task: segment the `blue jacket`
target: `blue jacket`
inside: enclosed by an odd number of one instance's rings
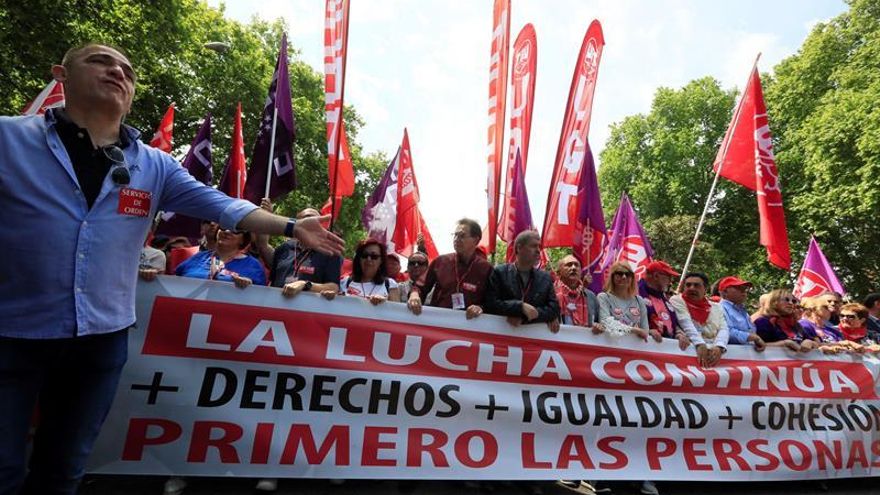
[[[0,117],[0,244],[4,250],[5,266],[0,275],[0,336],[39,339],[69,337],[112,332],[135,324],[135,293],[139,255],[151,221],[159,208],[218,222],[225,228],[232,228],[257,206],[245,201],[235,200],[197,181],[169,155],[140,143],[138,130],[123,126],[131,142],[124,150],[131,177],[128,188],[151,193],[146,215],[136,216],[119,212],[121,187],[114,184],[109,173],[91,210],[81,192],[70,160],[55,128],[55,117],[51,111],[44,116]]]

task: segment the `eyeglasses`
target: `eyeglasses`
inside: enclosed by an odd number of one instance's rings
[[[462,239],[470,237],[468,234],[461,232],[457,232],[452,235],[454,240]]]
[[[377,260],[381,258],[381,254],[371,253],[365,253],[362,255],[362,259],[364,259]]]
[[[841,314],[840,317],[842,319],[857,319],[859,318],[858,315],[852,314]]]
[[[631,272],[622,272],[618,271],[620,272],[614,272],[613,275],[616,276],[627,278],[633,277],[635,275]]]
[[[111,179],[115,185],[123,186],[129,184],[131,180],[131,176],[127,165],[125,161],[125,157],[121,149],[114,145],[109,145],[101,148],[105,157],[113,163],[111,170]]]

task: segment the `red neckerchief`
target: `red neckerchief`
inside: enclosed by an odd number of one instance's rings
[[[711,305],[708,299],[704,298],[697,301],[692,301],[686,297],[682,296],[682,299],[686,305],[692,320],[701,326],[704,326],[708,320],[711,309]]]
[[[797,337],[797,329],[800,325],[797,320],[793,315],[788,316],[774,316],[770,318],[770,323],[775,326],[781,329],[789,339]]]
[[[555,290],[562,314],[571,316],[573,324],[579,326],[588,326],[589,318],[589,312],[585,294],[580,284],[574,289],[570,288],[560,280],[555,281]],[[568,308],[568,304],[574,304],[576,308],[572,310]]]
[[[867,330],[866,326],[862,326],[857,328],[847,328],[840,324],[839,328],[845,339],[850,341],[857,342],[865,338],[867,334]]]
[[[674,332],[671,314],[664,299],[649,292],[647,298],[648,301],[654,309],[655,313],[652,317],[649,323],[664,336],[670,338],[674,338]],[[661,316],[665,314],[666,315],[665,319]]]

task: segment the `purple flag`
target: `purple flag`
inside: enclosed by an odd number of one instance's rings
[[[258,205],[265,194],[270,148],[274,138],[274,147],[272,159],[272,173],[269,196],[273,201],[288,193],[296,187],[296,177],[293,145],[295,134],[295,129],[291,98],[287,59],[287,38],[285,33],[282,37],[277,63],[265,104],[259,130],[252,154],[251,166],[247,175],[244,198]],[[277,108],[277,120],[273,134],[273,117]]]
[[[211,117],[210,112],[205,118],[194,139],[181,165],[197,180],[207,185],[212,185],[213,179],[211,131]],[[189,238],[191,243],[196,244],[201,236],[201,220],[196,218],[170,212],[164,212],[161,216],[162,221],[157,228],[156,235],[163,235],[171,237],[182,236]]]
[[[845,290],[837,277],[833,268],[824,255],[815,238],[811,236],[808,251],[793,291],[793,295],[798,298],[817,296],[825,292],[836,292],[842,295],[845,294]]]
[[[397,182],[400,147],[397,153],[389,164],[381,180],[368,199],[362,213],[362,222],[369,237],[377,240],[387,246],[391,244],[396,223],[397,211]]]
[[[513,218],[512,225],[512,230],[509,237],[511,241],[507,247],[506,257],[508,262],[512,262],[515,258],[515,253],[513,242],[518,234],[527,230],[534,230],[534,224],[532,218],[525,182],[525,173],[522,166],[521,151],[517,149],[515,158],[511,188],[511,199],[508,205],[508,214]]]
[[[605,256],[599,271],[594,271],[594,279],[591,288],[602,285],[608,268],[616,261],[628,262],[638,276],[644,272],[646,265],[652,261],[653,250],[627,194],[624,192],[612,223],[610,238]]]
[[[573,240],[573,253],[581,263],[584,270],[589,270],[598,266],[607,245],[607,231],[604,218],[594,161],[589,143],[587,143],[577,193],[578,214],[575,226],[575,236]]]

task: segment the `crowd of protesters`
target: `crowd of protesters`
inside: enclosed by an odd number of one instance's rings
[[[366,298],[371,304],[404,303],[414,316],[421,314],[424,305],[462,311],[468,320],[485,313],[503,316],[511,326],[543,322],[551,332],[558,332],[561,324],[588,327],[595,334],[605,333],[622,338],[629,335],[647,341],[673,340],[681,350],[692,349],[698,364],[706,368],[718,365],[731,345],[751,346],[758,352],[772,345],[803,353],[819,350],[830,353],[880,351],[880,294],[870,294],[862,304],[851,302],[844,305],[840,294],[830,292],[797,300],[789,289],[779,288],[759,297],[757,309],[751,313],[748,303],[753,284],[732,274],[713,283],[705,273],[694,271],[685,274],[678,292],[675,285],[681,275],[665,261],[654,260],[643,267],[640,275],[626,262],[616,262],[608,268],[602,291],[597,294],[589,289],[591,278],[574,255],[565,255],[553,266],[541,268],[541,240],[538,231],[522,231],[513,242],[514,262],[492,265],[480,245],[483,231],[476,221],[465,218],[458,221],[453,234],[453,252],[429,260],[423,248],[412,253],[407,260],[406,272],[402,274],[400,258],[377,240],[368,238],[358,243],[349,270],[343,270],[344,259],[301,247],[295,239],[288,239],[273,250],[266,235],[253,238],[247,233],[219,229],[213,222],[205,222],[199,247],[180,246],[182,239],[154,239],[142,254],[142,277],[150,279],[158,272],[233,282],[242,289],[252,284],[280,287],[284,296],[293,297],[303,292],[314,292],[328,299],[341,296]],[[559,482],[575,490],[602,490],[595,481],[572,480]],[[639,491],[647,495],[659,493],[655,483],[644,480]],[[277,480],[261,480],[257,488],[275,490]],[[305,209],[297,217],[318,216],[316,209]],[[273,206],[265,199],[262,208],[271,211]],[[192,257],[181,261],[177,251]]]

